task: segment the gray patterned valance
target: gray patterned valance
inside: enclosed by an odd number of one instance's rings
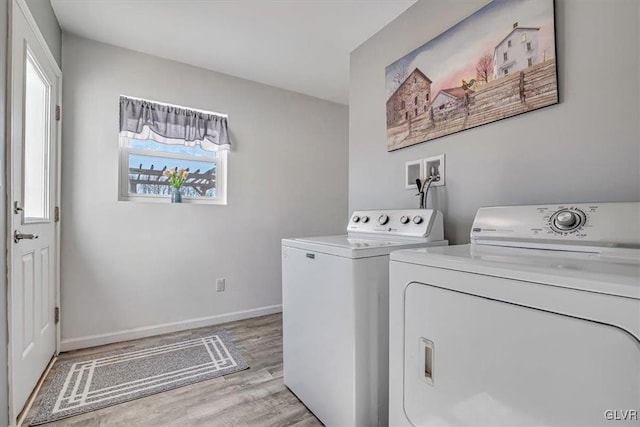
[[[163,143],[193,146],[197,144],[207,151],[226,150],[230,149],[230,142],[228,133],[226,116],[133,98],[120,96],[120,135],[141,139],[151,139]]]

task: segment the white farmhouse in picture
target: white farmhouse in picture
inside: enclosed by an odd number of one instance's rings
[[[494,48],[494,78],[499,78],[532,66],[541,61],[539,51],[538,33],[540,29],[539,27],[519,27],[517,21],[513,26],[512,31]]]

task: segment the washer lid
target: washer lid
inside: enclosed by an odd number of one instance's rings
[[[625,297],[640,299],[640,256],[637,251],[620,250],[605,254],[571,252],[487,246],[471,244],[432,248],[401,250],[390,255],[392,261],[415,264],[524,281],[541,283],[561,287]]]
[[[430,242],[425,238],[403,238],[389,237],[377,239],[366,236],[352,235],[334,235],[332,236],[324,236],[287,239],[282,239],[282,245],[317,252],[333,255],[351,258],[358,258],[385,255],[388,255],[391,251],[399,249],[412,248],[447,244],[447,241]]]

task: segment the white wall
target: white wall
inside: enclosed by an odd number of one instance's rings
[[[488,0],[421,0],[352,53],[350,70],[349,209],[418,207],[415,191],[403,190],[404,162],[442,153],[446,153],[446,186],[434,190],[429,203],[445,212],[445,234],[455,244],[466,243],[475,212],[479,206],[599,201],[636,201],[640,199],[639,64],[640,40],[639,26],[640,4],[637,0],[556,0],[556,17],[560,104],[390,153],[386,149],[384,70],[386,66],[440,33],[486,4]]]
[[[263,308],[276,311],[281,302],[280,238],[293,236],[343,233],[347,218],[348,111],[345,106],[65,34],[63,38],[63,163],[62,240],[62,333],[65,349],[171,329],[167,328],[119,336],[121,331]],[[122,94],[228,113],[233,149],[229,156],[228,206],[117,202],[118,160],[118,96]],[[227,278],[227,292],[215,292],[215,278]],[[107,334],[106,339],[82,340],[86,337]],[[196,322],[181,326],[200,325]]]

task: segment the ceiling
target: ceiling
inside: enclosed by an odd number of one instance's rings
[[[209,69],[269,85],[348,105],[349,71],[349,53],[412,5],[417,0],[50,0],[63,30],[86,38]]]

